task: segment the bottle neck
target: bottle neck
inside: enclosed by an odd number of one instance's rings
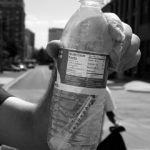
[[[103,4],[103,0],[80,0],[81,6],[82,7],[87,6],[85,7],[89,6],[87,7],[93,7],[102,8]]]

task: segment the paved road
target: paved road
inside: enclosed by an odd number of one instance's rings
[[[117,108],[116,111],[118,118],[122,124],[126,127],[127,131],[123,133],[122,134],[124,138],[126,144],[129,150],[150,150],[150,93],[139,93],[126,91],[124,88],[125,84],[110,84],[109,86],[112,91],[112,94],[115,100]],[[17,82],[11,87],[9,89],[10,92],[17,96],[35,103],[39,102],[40,98],[44,93],[46,88],[47,88],[49,80],[51,73],[47,66],[39,66],[32,70],[23,78]],[[105,132],[106,134],[110,125],[111,124],[106,121],[104,128]]]
[[[28,71],[24,77],[20,79],[14,84],[8,88],[8,91],[16,96],[17,96],[26,100],[34,103],[38,103],[38,102],[44,93],[45,93],[48,86],[49,80],[50,80],[51,72],[48,68],[47,66],[37,66],[36,68]]]
[[[123,134],[128,147],[133,150],[150,150],[150,93],[136,92],[131,92],[124,90],[124,88],[125,84],[124,84],[119,87],[121,88],[116,88],[116,85],[110,87],[117,106],[117,112],[119,119],[124,126],[126,127],[127,131],[125,134]]]

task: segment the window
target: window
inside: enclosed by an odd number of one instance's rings
[[[123,17],[123,13],[124,1],[122,1],[120,0],[120,4],[121,2],[120,7],[120,11],[121,17],[120,15],[121,19]]]
[[[19,12],[20,11],[16,10],[16,14],[19,14]]]
[[[144,0],[142,1],[141,2],[141,10],[140,23],[143,24],[150,22],[150,16],[149,18],[150,14],[150,1],[148,0]]]
[[[17,16],[16,15],[15,20],[19,20],[20,18],[21,17]]]
[[[147,73],[150,73],[150,50],[149,52],[150,46],[150,41],[149,40],[145,40],[147,41],[144,41],[142,46],[144,46],[141,48],[144,48],[143,54],[143,58],[144,68]]]
[[[135,17],[136,16],[132,15],[131,22],[131,26],[133,30],[134,33],[135,25]]]
[[[118,10],[120,9],[118,9],[119,5],[117,0],[115,3],[115,6],[116,14],[118,14]]]
[[[131,0],[131,5],[133,6],[131,6],[133,11],[135,11],[136,5],[136,0]]]
[[[129,9],[128,8],[128,0],[125,0],[125,13],[127,14]]]

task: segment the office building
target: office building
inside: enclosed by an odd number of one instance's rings
[[[54,40],[59,40],[62,34],[63,30],[63,28],[50,28],[49,31],[48,39],[49,41]]]
[[[31,59],[33,56],[35,49],[35,35],[31,30],[27,29],[25,29],[25,49],[24,58]]]
[[[1,33],[3,38],[3,41],[5,41],[5,49],[10,49],[10,54],[11,52],[11,47],[15,47],[13,48],[16,49],[14,55],[16,54],[17,55],[22,58],[24,53],[24,42],[25,24],[24,26],[25,19],[24,4],[23,0],[0,0],[0,10],[2,17],[2,23],[1,27],[3,32]]]
[[[2,28],[2,12],[0,10],[0,71],[1,73],[3,69],[2,68],[3,64],[2,63],[3,55],[2,42],[3,41],[2,32],[3,31]]]

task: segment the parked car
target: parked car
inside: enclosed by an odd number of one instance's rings
[[[32,63],[28,63],[27,66],[27,68],[35,68],[35,65]]]
[[[17,65],[20,69],[20,70],[25,71],[27,70],[27,68],[25,64],[21,63]]]
[[[35,68],[35,67],[37,63],[35,59],[27,59],[23,62],[25,63],[27,68]]]
[[[21,71],[21,69],[17,66],[13,64],[10,65],[12,69],[12,71]]]
[[[21,71],[20,68],[12,64],[8,65],[3,66],[3,70],[6,71],[17,71],[17,72]]]

